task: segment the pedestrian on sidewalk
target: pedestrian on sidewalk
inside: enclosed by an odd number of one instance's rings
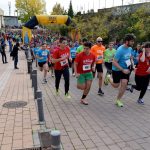
[[[150,76],[150,42],[146,42],[144,48],[143,47],[143,51],[139,56],[139,58],[137,68],[135,71],[135,79],[136,85],[132,85],[130,90],[132,93],[134,88],[135,89],[139,91],[140,91],[140,95],[137,101],[140,104],[144,104],[144,102],[143,98],[147,90],[149,84]]]
[[[96,59],[95,55],[90,52],[91,46],[92,44],[90,42],[86,42],[85,44],[84,42],[84,48],[83,52],[79,53],[76,57],[75,59],[74,66],[75,74],[77,78],[77,88],[81,90],[83,90],[83,94],[80,101],[82,103],[80,104],[88,105],[88,102],[86,98],[90,90],[93,78],[93,74],[92,71],[95,71],[95,63]]]
[[[14,69],[20,69],[17,67],[18,61],[18,54],[19,46],[20,46],[18,42],[14,45],[13,50],[11,53],[12,58],[13,56],[14,64]]]
[[[7,61],[6,50],[5,52],[6,45],[4,37],[2,37],[0,44],[0,51],[2,56],[2,60],[3,64],[8,63]],[[3,36],[4,36],[4,35],[3,34]]]

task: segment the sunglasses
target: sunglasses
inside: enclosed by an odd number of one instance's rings
[[[104,41],[97,41],[99,43]]]

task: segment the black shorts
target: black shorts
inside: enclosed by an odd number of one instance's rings
[[[75,59],[76,58],[72,58],[72,65],[74,63]]]
[[[127,79],[129,81],[130,74],[125,74],[121,71],[112,71],[113,82],[116,83],[120,83],[120,80],[123,79]]]
[[[108,71],[111,71],[112,69],[112,62],[108,63],[109,62],[105,62],[105,66]]]
[[[102,64],[96,64],[96,69],[98,73],[101,72],[99,73],[103,73],[103,69]]]
[[[49,68],[54,67],[54,64],[52,62],[48,62],[48,66]]]
[[[44,67],[42,66],[48,62],[38,62],[39,67]]]

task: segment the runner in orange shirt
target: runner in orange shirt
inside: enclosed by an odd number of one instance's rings
[[[103,78],[103,69],[102,65],[103,61],[103,56],[105,49],[106,48],[102,45],[103,39],[100,37],[98,37],[96,41],[96,44],[91,48],[91,52],[96,56],[96,69],[98,74],[99,82],[99,86],[98,95],[99,95],[103,96],[104,94],[104,93],[101,88],[102,88]]]

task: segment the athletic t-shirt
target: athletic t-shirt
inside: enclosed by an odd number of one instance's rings
[[[72,47],[71,49],[70,47],[71,58],[75,58],[76,57],[76,53],[77,47]]]
[[[77,73],[82,74],[87,73],[92,71],[92,67],[91,69],[92,64],[96,61],[96,59],[95,55],[91,53],[88,55],[85,54],[85,52],[82,52],[76,56],[75,61],[77,64],[78,62],[77,69]]]
[[[104,61],[109,63],[113,61],[114,56],[116,52],[116,50],[115,49],[109,50],[111,49],[106,49],[104,52]]]
[[[37,58],[38,62],[46,62],[48,60],[49,54],[49,50],[45,49],[45,50],[40,49],[37,53],[36,55],[39,57],[41,57],[41,59]]]
[[[70,51],[69,47],[65,47],[65,49],[63,50],[58,47],[54,52],[53,54],[53,58],[56,59],[62,58],[66,56],[69,58],[70,56]],[[68,59],[66,59],[59,62],[56,62],[54,66],[55,70],[61,70],[69,66],[68,63]]]
[[[84,47],[85,46],[81,45],[77,48],[76,53],[78,54],[84,50]]]
[[[150,73],[146,72],[149,68],[150,71],[150,57],[146,57],[145,61],[143,62],[140,61],[140,57],[142,56],[142,52],[139,56],[138,67],[137,65],[136,73],[135,74],[140,76],[144,76],[150,74]]]
[[[118,61],[119,65],[124,69],[128,69],[128,68],[131,64],[131,60],[130,62],[132,48],[130,47],[126,47],[123,45],[121,45],[117,50],[115,54],[114,59]],[[113,66],[112,65],[112,70],[116,71],[120,71],[117,67]]]
[[[35,47],[33,50],[34,54],[35,56],[39,50],[39,47]]]
[[[103,54],[105,50],[105,47],[103,45],[99,46],[98,45],[94,45],[93,47],[92,45],[91,51],[96,57],[96,64],[102,64],[103,62]]]

